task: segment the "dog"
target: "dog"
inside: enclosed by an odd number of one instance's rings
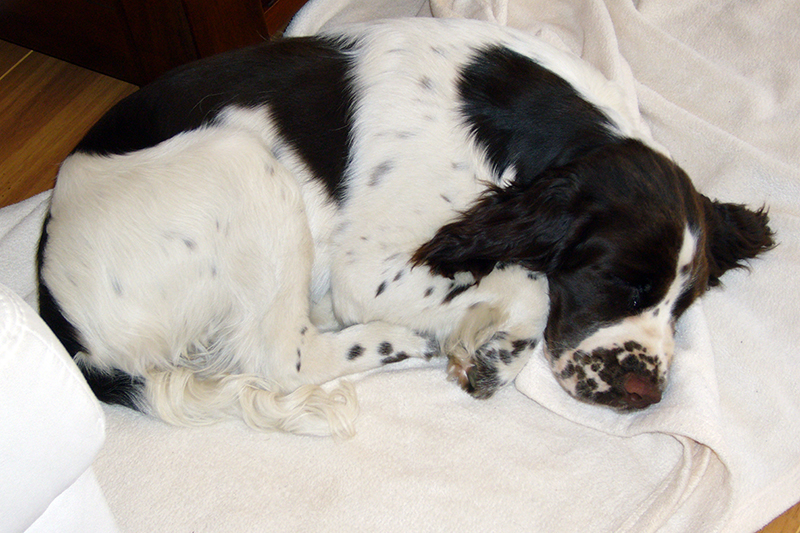
[[[578,59],[528,35],[476,21],[414,19],[358,25],[314,37],[285,39],[216,56],[177,69],[116,104],[86,135],[60,167],[37,256],[41,314],[77,362],[100,400],[130,406],[176,424],[203,424],[238,416],[251,426],[312,434],[350,434],[356,411],[353,387],[335,378],[408,359],[448,355],[448,374],[476,398],[485,398],[512,381],[539,345],[557,380],[571,397],[623,411],[642,409],[661,400],[673,352],[675,323],[684,311],[727,272],[775,245],[766,210],[713,201],[696,191],[686,173],[657,146],[619,88]]]

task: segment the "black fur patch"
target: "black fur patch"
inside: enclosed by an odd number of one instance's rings
[[[354,43],[316,37],[308,37],[271,42],[218,55],[175,69],[120,102],[101,118],[76,147],[75,151],[101,155],[122,154],[151,147],[180,133],[212,123],[226,106],[234,106],[249,109],[267,106],[289,146],[295,150],[336,200],[340,202],[344,195],[343,174],[348,160],[355,95],[351,80],[351,60],[346,53]]]
[[[120,370],[115,369],[108,372],[104,372],[80,363],[78,365],[92,391],[99,400],[105,403],[121,405],[133,409],[138,409],[137,399],[141,397],[144,386],[144,381],[138,377],[132,376]]]
[[[461,109],[479,144],[485,147],[498,176],[511,166],[516,169],[516,183],[530,184],[545,168],[566,164],[581,153],[614,140],[608,119],[594,106],[582,98],[569,83],[530,59],[501,46],[490,46],[478,53],[462,73],[458,88],[462,103]]]

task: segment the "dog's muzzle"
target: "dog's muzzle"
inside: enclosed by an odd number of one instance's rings
[[[621,343],[596,347],[590,350],[584,349],[567,350],[557,354],[547,351],[553,371],[559,383],[571,396],[586,402],[603,405],[623,411],[642,409],[661,401],[663,388],[666,381],[666,370],[665,360],[669,358],[662,354],[652,354],[644,345],[632,340]]]

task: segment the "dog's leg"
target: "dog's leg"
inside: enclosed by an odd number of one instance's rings
[[[320,330],[312,320],[310,306],[311,260],[313,256],[307,224],[303,221],[304,227],[298,230],[305,234],[305,238],[291,241],[308,243],[302,247],[294,246],[292,252],[284,254],[282,269],[287,277],[278,281],[282,291],[274,298],[274,304],[265,309],[263,318],[253,325],[255,335],[268,339],[272,346],[270,356],[264,359],[270,361],[270,368],[261,370],[270,374],[287,389],[306,384],[321,384],[345,375],[361,372],[404,360],[411,357],[428,359],[439,353],[438,343],[431,336],[415,332],[406,327],[393,325],[383,321],[372,321],[332,330]],[[286,225],[294,222],[285,221],[283,231],[287,231]]]
[[[453,280],[431,274],[427,267],[409,267],[407,255],[396,253],[388,256],[377,269],[369,270],[369,263],[354,263],[354,257],[345,257],[343,263],[351,262],[349,267],[334,268],[333,287],[335,309],[342,319],[353,321],[367,321],[379,317],[390,322],[406,324],[418,331],[425,331],[437,338],[450,360],[448,374],[465,389],[478,398],[487,398],[504,385],[512,382],[541,340],[548,313],[547,283],[545,277],[513,265],[500,266],[476,283],[471,274],[458,274]],[[351,274],[354,270],[362,273],[358,280]],[[372,284],[363,280],[372,279]]]
[[[473,297],[483,298],[482,302],[470,305],[456,328],[449,336],[444,347],[449,359],[448,375],[466,391],[477,398],[488,398],[501,388],[512,382],[527,362],[535,349],[541,342],[548,311],[547,304],[546,282],[544,276],[537,276],[521,268],[508,266],[493,272],[481,280],[480,284],[472,289],[475,293]]]

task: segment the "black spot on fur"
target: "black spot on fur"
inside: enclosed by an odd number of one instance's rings
[[[572,377],[575,373],[577,368],[572,362],[569,362],[559,374],[562,379],[568,379]]]
[[[638,358],[633,355],[629,355],[620,361],[620,365],[624,370],[640,374],[644,373],[646,370],[645,364]]]
[[[399,362],[409,358],[409,356],[404,352],[397,352],[396,354],[385,357],[381,359],[381,363],[385,365],[387,364],[391,364]]]
[[[427,339],[425,350],[423,355],[426,360],[429,360],[435,356],[439,355],[440,351],[440,347],[438,342],[434,336],[419,332],[415,332],[419,335],[426,337]]]
[[[431,296],[434,291],[434,287],[428,287],[425,291],[423,295],[424,298]]]
[[[590,378],[591,379],[582,380],[578,381],[576,385],[576,391],[580,396],[585,397],[591,393],[598,388],[598,384],[594,379]]]
[[[383,281],[379,286],[377,289],[375,297],[376,296],[377,297],[381,295],[385,290],[387,287],[387,282],[385,281]]]
[[[357,344],[352,346],[349,351],[347,355],[347,360],[352,360],[356,359],[364,354],[365,350],[363,346]]]
[[[625,350],[630,352],[634,352],[638,351],[639,352],[646,353],[646,348],[639,343],[631,340],[624,343],[623,346]]]
[[[450,285],[450,289],[442,301],[442,304],[446,304],[450,302],[455,298],[466,291],[475,284],[458,285],[454,283]]]
[[[120,280],[118,278],[114,277],[111,281],[111,283],[112,289],[117,296],[122,296],[122,288]]]
[[[500,360],[506,365],[510,365],[517,356],[511,351],[504,349],[500,349],[502,350],[498,350],[498,355]]]
[[[383,342],[379,345],[378,349],[378,353],[383,356],[387,356],[391,354],[393,350],[393,347],[391,343],[387,342]]]
[[[515,356],[519,355],[521,352],[527,349],[534,349],[538,343],[536,339],[520,339],[512,341],[512,354]]]
[[[393,169],[394,163],[390,161],[384,161],[377,166],[372,170],[368,184],[371,188],[372,187],[379,185],[382,181],[385,176]]]

